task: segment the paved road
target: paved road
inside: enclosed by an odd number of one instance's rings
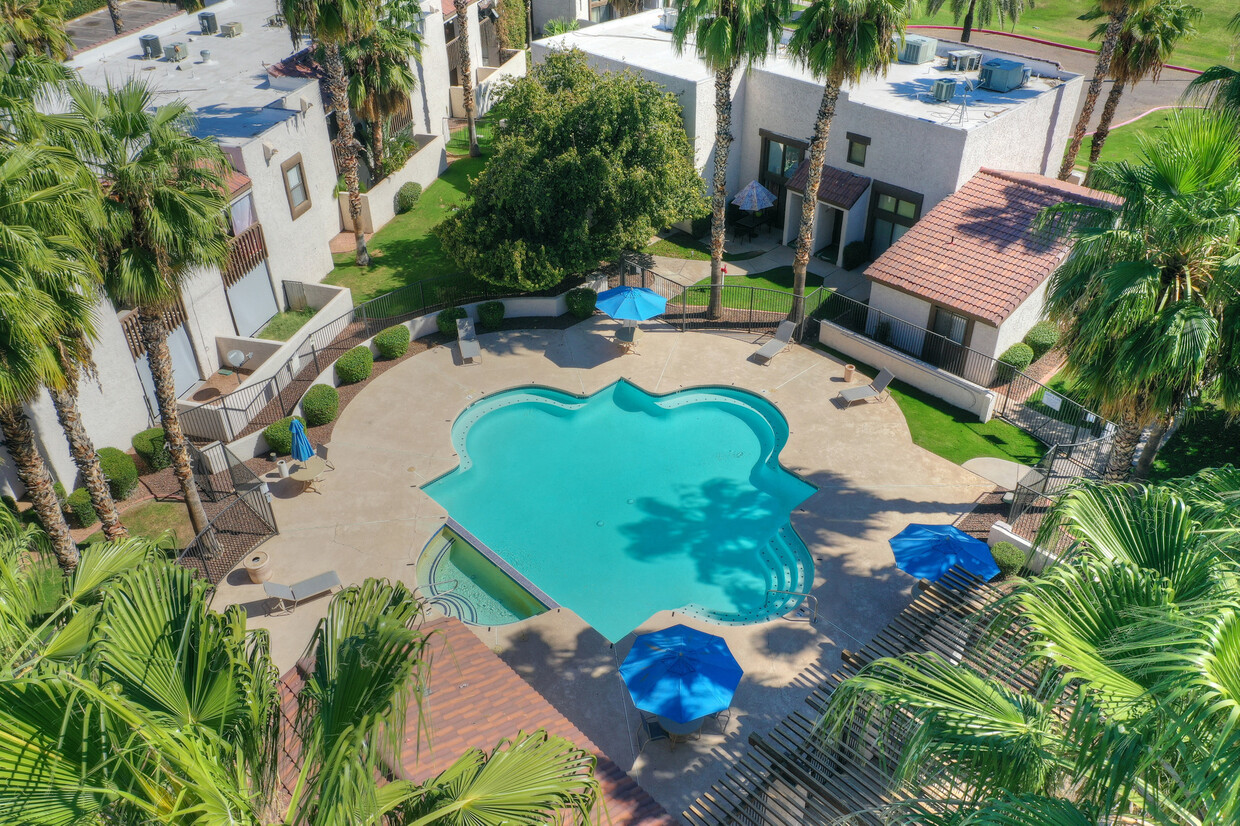
[[[73,41],[78,52],[83,51],[115,37],[107,6],[69,22],[66,26],[66,30]],[[121,15],[125,33],[137,34],[139,30],[159,21],[181,13],[175,3],[163,2],[155,2],[151,0],[129,0],[121,4]]]

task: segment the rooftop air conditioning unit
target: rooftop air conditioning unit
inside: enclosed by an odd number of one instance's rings
[[[982,64],[980,75],[980,87],[995,92],[1006,93],[1023,85],[1025,78],[1024,71],[1026,67],[1017,61],[1002,59],[992,59]]]
[[[188,56],[188,50],[186,44],[182,42],[178,42],[164,46],[164,58],[170,62],[179,62],[185,60]]]
[[[224,23],[221,27],[221,34],[226,37],[230,38],[240,36],[243,30],[242,23],[236,21]]]
[[[284,16],[281,14],[276,14],[267,18],[266,25],[269,27],[284,27],[286,23]]]
[[[966,72],[978,70],[981,64],[982,54],[974,50],[957,50],[948,52],[948,69],[952,71],[957,71]]]
[[[667,31],[673,31],[678,21],[678,10],[673,8],[668,8],[664,10],[657,28]]]
[[[949,102],[954,96],[957,83],[956,78],[939,78],[934,81],[932,93],[934,99],[939,102]]]
[[[914,64],[922,64],[932,62],[935,58],[938,43],[937,39],[918,35],[906,35],[903,47],[900,52],[899,61],[903,63]]]
[[[201,34],[206,35],[213,35],[217,34],[219,29],[217,19],[215,13],[211,12],[202,12],[198,14],[198,18]]]
[[[162,49],[159,36],[152,34],[141,35],[139,39],[142,49],[142,53],[143,59],[158,59],[162,53]]]

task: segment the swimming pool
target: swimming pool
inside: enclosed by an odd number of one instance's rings
[[[782,468],[777,458],[788,437],[787,422],[773,405],[759,396],[729,387],[706,387],[655,397],[623,379],[586,399],[543,387],[523,387],[495,394],[470,406],[456,419],[450,435],[461,462],[458,468],[422,488],[483,545],[557,603],[572,610],[611,641],[619,640],[658,610],[678,610],[719,623],[757,623],[790,610],[813,583],[813,559],[789,523],[789,514],[816,489]]]

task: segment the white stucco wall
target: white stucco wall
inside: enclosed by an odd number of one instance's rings
[[[928,328],[932,306],[930,302],[891,288],[886,285],[870,281],[870,309],[883,312],[921,328]],[[924,334],[913,332],[902,334],[901,344],[906,348],[917,352],[924,340]],[[872,313],[867,323],[867,332],[874,336],[882,319]]]
[[[371,187],[368,192],[362,194],[362,226],[367,233],[379,230],[395,217],[395,199],[400,187],[409,182],[418,182],[424,191],[447,167],[444,139],[439,135],[420,135],[415,137],[428,141],[409,159],[404,167]],[[346,231],[353,229],[347,193],[340,193],[338,197],[341,221]]]
[[[532,11],[533,25],[536,37],[540,35],[548,21],[555,19],[578,20],[589,20],[589,9],[588,0],[532,0]]]
[[[219,356],[215,346],[215,337],[222,335],[235,335],[237,331],[231,313],[222,276],[219,270],[202,268],[183,283],[181,292],[186,315],[186,326],[202,378],[208,377],[220,367]]]
[[[990,346],[994,349],[985,349],[975,344],[973,348],[997,358],[1010,346],[1022,340],[1028,332],[1044,315],[1047,284],[1043,282],[1030,296],[1026,298],[999,328],[989,328],[994,331],[994,341]],[[975,330],[983,325],[979,324],[975,328]],[[976,332],[973,340],[977,341]]]
[[[1013,171],[1038,173],[1053,177],[1057,176],[1084,79],[1080,77],[1074,77],[1018,107],[1002,113],[967,132],[967,140],[958,168],[956,188],[960,187],[982,167]]]
[[[479,116],[484,116],[498,98],[499,89],[507,85],[508,79],[525,76],[527,69],[525,51],[517,51],[499,67],[483,67],[478,70],[477,110]]]
[[[449,117],[449,92],[450,80],[444,33],[444,18],[436,4],[426,6],[427,11],[423,21],[423,47],[420,61],[414,61],[413,67],[418,79],[418,87],[410,99],[414,118],[414,131],[439,135],[443,130],[443,119]]]

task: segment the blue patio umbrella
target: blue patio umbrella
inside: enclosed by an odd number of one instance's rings
[[[619,670],[637,708],[682,724],[728,709],[743,672],[722,638],[678,624],[662,630],[637,637]]]
[[[776,196],[756,181],[752,181],[741,190],[731,202],[745,211],[754,212],[774,206],[776,202]]]
[[[911,524],[889,541],[898,567],[914,577],[936,581],[957,564],[983,580],[989,580],[1000,573],[986,543],[969,535],[950,525],[933,525]]]
[[[294,461],[304,462],[316,454],[299,419],[294,418],[290,423],[290,432],[292,436],[292,447],[291,454]]]
[[[596,308],[613,318],[623,320],[647,320],[662,314],[666,308],[666,299],[650,289],[630,287],[617,287],[602,292],[597,297]]]

